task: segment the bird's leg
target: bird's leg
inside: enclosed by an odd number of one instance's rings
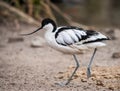
[[[56,83],[57,85],[64,86],[69,84],[72,79],[72,78],[76,72],[79,67],[79,63],[75,54],[73,56],[75,60],[76,64],[76,68],[75,69],[71,75],[68,79],[68,80],[63,83]]]
[[[79,67],[79,63],[77,58],[75,54],[73,56],[76,63],[76,68],[75,69],[71,75],[68,79],[66,83],[65,84],[65,85],[69,84],[72,79],[72,78],[76,72]]]
[[[97,48],[95,48],[91,58],[87,68],[87,77],[88,79],[91,75],[91,68],[90,70],[92,62],[94,57],[97,50]]]

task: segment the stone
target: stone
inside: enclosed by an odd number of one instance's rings
[[[8,38],[8,43],[11,43],[22,42],[24,41],[24,38],[20,37],[12,37]]]
[[[113,52],[112,58],[120,58],[120,52],[115,52],[114,54]]]
[[[96,80],[96,85],[100,86],[104,86],[103,82],[100,80]]]
[[[83,78],[82,77],[81,82],[87,82],[87,79]]]

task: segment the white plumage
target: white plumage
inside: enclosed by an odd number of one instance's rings
[[[95,49],[93,54],[88,65],[87,70],[87,77],[89,78],[91,75],[90,69],[91,65],[92,62],[97,49],[99,47],[105,46],[106,44],[101,41],[105,40],[109,40],[109,38],[99,32],[97,32],[93,30],[84,30],[86,29],[70,26],[65,26],[57,27],[56,23],[52,20],[47,18],[42,21],[42,26],[35,31],[31,33],[27,34],[23,34],[25,35],[29,35],[34,33],[42,29],[47,31],[45,33],[45,38],[48,44],[53,48],[64,53],[72,54],[74,58],[76,63],[76,67],[74,71],[67,81],[63,84],[66,85],[69,83],[76,72],[79,66],[79,63],[75,54],[81,53],[81,51],[93,48]]]
[[[100,41],[104,40],[106,40],[109,38],[100,33],[92,30],[83,30],[81,27],[80,29],[75,27],[66,27],[68,26],[59,27],[54,31],[56,32],[51,32],[54,30],[52,30],[53,28],[51,27],[54,27],[49,24],[49,26],[48,24],[49,28],[43,27],[45,28],[42,28],[46,30],[45,37],[45,38],[50,46],[55,49],[62,52],[71,54],[75,54],[80,53],[84,50],[86,50],[90,48],[94,48],[104,46],[106,45],[102,42]]]

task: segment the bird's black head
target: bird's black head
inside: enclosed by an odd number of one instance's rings
[[[46,19],[42,20],[41,26],[42,25],[41,27],[43,27],[48,24],[52,24],[55,28],[56,27],[56,23],[51,19],[49,18],[44,18]]]
[[[55,22],[51,19],[49,18],[44,18],[46,19],[42,20],[41,27],[34,31],[28,34],[20,34],[23,35],[30,35],[42,29],[49,24],[52,24],[53,28],[53,32],[52,30],[53,33],[55,31],[57,27]]]

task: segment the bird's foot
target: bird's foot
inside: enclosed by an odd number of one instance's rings
[[[90,68],[87,68],[87,78],[90,78],[91,76],[91,72]]]
[[[64,82],[55,83],[55,84],[63,87],[67,85],[68,85],[68,81],[64,81]]]

